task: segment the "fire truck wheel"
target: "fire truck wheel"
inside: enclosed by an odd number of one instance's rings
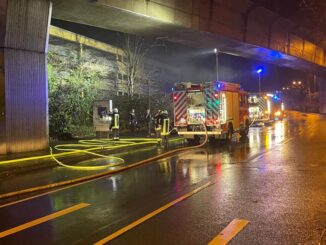
[[[227,142],[231,142],[233,133],[234,133],[233,126],[233,125],[234,124],[230,123],[229,122],[228,129],[226,136],[226,140]]]

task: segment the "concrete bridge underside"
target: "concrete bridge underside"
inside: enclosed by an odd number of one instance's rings
[[[322,41],[319,45],[314,44],[301,36],[308,35],[306,30],[264,8],[255,5],[249,0],[155,0],[97,0],[92,1],[84,0],[53,0],[54,5],[53,12],[53,18],[129,33],[155,38],[159,38],[191,46],[210,49],[218,48],[222,52],[255,59],[290,68],[304,70],[316,73],[325,74],[326,60],[325,50],[326,46]]]

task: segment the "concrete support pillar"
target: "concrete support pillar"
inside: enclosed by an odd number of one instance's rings
[[[326,114],[326,79],[325,77],[317,76],[317,81],[319,89],[319,101],[320,105],[319,106],[319,112],[323,114]]]
[[[50,0],[0,0],[0,154],[6,154],[40,150],[48,148],[48,99],[47,66],[46,58],[48,39],[48,33],[51,16],[51,4]]]

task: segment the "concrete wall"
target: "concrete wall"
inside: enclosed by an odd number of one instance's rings
[[[103,92],[109,95],[117,94],[120,95],[127,94],[128,88],[125,65],[123,55],[123,50],[113,45],[101,42],[52,26],[50,29],[49,52],[51,56],[55,56],[55,60],[62,62],[64,64],[70,64],[77,63],[81,55],[83,61],[89,64],[88,69],[92,70],[93,69],[100,71]],[[135,93],[141,95],[147,95],[148,89],[147,80],[150,80],[150,92],[162,93],[167,82],[173,79],[177,80],[180,77],[179,70],[163,64],[148,57],[149,58],[144,59],[144,69],[146,72],[138,80],[135,85]],[[62,66],[62,64],[57,64],[49,61],[52,66]],[[63,68],[61,76],[66,72]],[[82,55],[80,53],[82,47]]]

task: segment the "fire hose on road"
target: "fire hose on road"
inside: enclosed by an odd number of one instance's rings
[[[93,151],[104,150],[110,150],[128,147],[147,144],[151,144],[156,145],[160,141],[156,139],[138,138],[139,139],[124,139],[119,141],[115,141],[108,139],[83,140],[80,140],[78,144],[65,144],[53,146],[55,150],[60,151],[76,153],[82,153],[94,156],[109,162],[108,164],[100,166],[83,166],[69,165],[65,164],[57,159],[53,154],[52,148],[50,148],[50,153],[53,160],[63,167],[80,170],[100,170],[105,169],[109,167],[114,167],[122,164],[125,162],[123,158],[113,156],[100,154]],[[140,140],[142,142],[136,142]]]
[[[49,189],[62,187],[70,185],[75,185],[84,183],[89,181],[106,177],[116,173],[122,172],[126,170],[138,167],[151,162],[157,161],[164,158],[172,156],[178,153],[199,148],[203,147],[208,141],[208,136],[206,127],[204,124],[205,133],[205,137],[204,141],[200,144],[195,146],[190,146],[177,149],[169,151],[153,157],[134,163],[128,165],[117,169],[111,170],[96,174],[91,175],[70,180],[63,181],[55,183],[39,186],[34,187],[13,192],[2,194],[0,195],[0,199],[8,198],[30,193],[47,190]],[[90,148],[93,150],[99,150],[103,148],[96,146],[98,147]],[[77,150],[82,152],[86,149],[82,150]],[[58,149],[63,149],[59,147]],[[105,166],[100,166],[103,167]]]

